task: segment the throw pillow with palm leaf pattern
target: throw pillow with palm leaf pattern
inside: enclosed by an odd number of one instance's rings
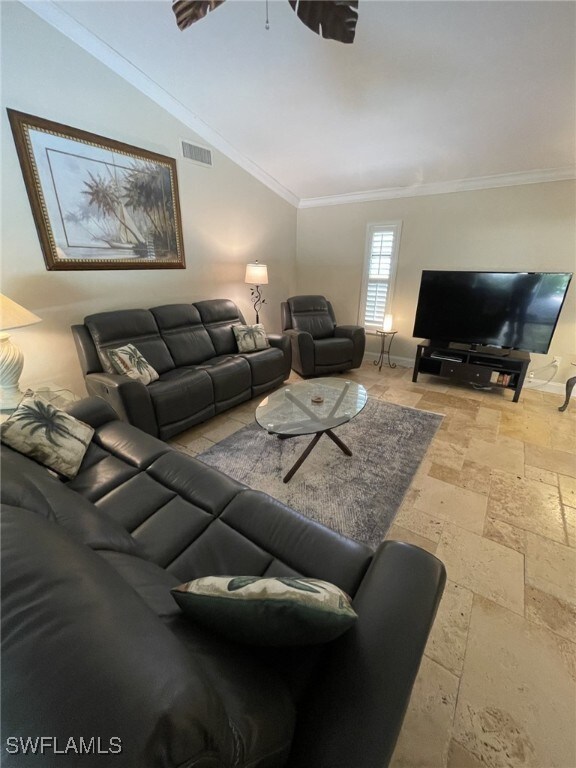
[[[233,326],[233,330],[236,340],[239,352],[246,353],[268,348],[270,345],[263,325],[259,323],[252,325],[237,325]]]
[[[331,641],[349,629],[357,619],[349,598],[341,589],[331,583],[315,579],[296,577],[282,577],[225,576],[221,577],[204,577],[183,584],[171,590],[173,597],[186,614],[209,629],[234,641],[254,645],[277,646],[311,645]]]
[[[76,475],[93,436],[94,429],[38,396],[32,394],[23,398],[17,408],[0,427],[0,435],[1,441],[20,453],[26,455],[47,467],[68,478],[72,478]]]
[[[117,373],[126,375],[131,378],[137,380],[146,385],[158,379],[159,376],[157,372],[146,360],[134,345],[129,344],[119,348],[108,350],[108,356],[113,367]]]

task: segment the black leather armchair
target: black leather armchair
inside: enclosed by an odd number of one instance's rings
[[[302,376],[314,376],[347,370],[361,366],[365,348],[365,331],[363,327],[354,325],[337,325],[332,305],[323,295],[302,295],[289,298],[281,304],[282,322],[283,331],[290,337],[292,346],[292,368]]]

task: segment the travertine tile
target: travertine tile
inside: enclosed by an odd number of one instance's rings
[[[492,474],[492,482],[488,502],[488,515],[505,521],[512,525],[553,539],[561,543],[565,543],[565,534],[559,494],[557,487],[494,470]]]
[[[400,405],[404,405],[412,407],[415,407],[422,396],[418,393],[405,391],[394,387],[390,387],[378,395],[378,399]]]
[[[560,474],[558,478],[561,499],[562,503],[572,507],[576,507],[576,478]]]
[[[389,768],[445,768],[447,761],[451,726],[453,718],[458,688],[458,678],[430,659],[424,656],[414,687],[402,729]]]
[[[436,553],[437,557],[444,562],[449,579],[519,614],[524,613],[524,558],[520,553],[458,527],[450,523],[445,524]]]
[[[524,470],[524,474],[526,478],[534,480],[555,486],[558,486],[558,477],[557,473],[537,467],[526,465]]]
[[[243,423],[234,419],[227,419],[211,428],[207,428],[203,433],[203,437],[204,437],[213,442],[217,442],[224,439],[245,426]]]
[[[515,550],[524,555],[526,551],[526,542],[527,532],[523,530],[492,516],[488,515],[486,519],[483,535],[484,537]]]
[[[576,547],[576,508],[567,505],[563,505],[562,513],[567,543],[569,547]]]
[[[436,543],[439,541],[442,529],[445,522],[443,519],[432,516],[410,506],[406,506],[401,509],[394,520],[395,524],[407,529],[427,539]]]
[[[525,589],[526,611],[526,618],[545,627],[576,644],[576,604],[568,602],[527,584]]]
[[[566,451],[526,444],[526,457],[525,455],[526,464],[573,477],[576,478],[576,456]]]
[[[433,554],[435,554],[437,543],[395,523],[393,523],[387,533],[385,539],[390,540],[403,541],[417,546]]]
[[[423,478],[415,478],[412,487],[417,493],[417,497],[414,502],[414,507],[435,517],[454,522],[460,526],[476,533],[483,533],[487,502],[486,496],[444,482],[431,477],[427,476]]]
[[[466,455],[467,460],[496,469],[522,476],[524,469],[524,443],[516,439],[505,437],[500,437],[495,443],[472,438]]]
[[[200,436],[190,440],[190,441],[184,444],[180,443],[176,444],[176,447],[182,448],[189,454],[194,456],[207,450],[214,445],[214,441],[208,440],[206,437]]]
[[[447,432],[442,437],[438,436],[434,438],[427,452],[427,457],[431,462],[454,469],[459,470],[462,468],[466,452],[467,446],[446,439]]]
[[[463,666],[473,599],[473,593],[464,587],[448,580],[426,648],[426,654],[447,669],[457,675],[461,675]]]
[[[469,631],[468,642],[452,737],[487,768],[567,768],[576,765],[576,733],[574,729],[575,675],[575,649],[572,644],[516,614],[481,598],[475,597]]]
[[[486,764],[482,762],[469,752],[456,741],[452,739],[449,746],[449,750],[447,768],[486,768]]]
[[[464,459],[461,470],[455,469],[439,464],[432,463],[431,467],[428,474],[432,477],[484,495],[488,494],[490,489],[491,475],[491,471],[489,467],[465,460]]]
[[[526,562],[526,583],[563,600],[576,604],[576,550],[533,534],[528,532],[527,537]]]

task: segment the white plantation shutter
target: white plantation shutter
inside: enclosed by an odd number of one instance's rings
[[[368,331],[383,328],[385,314],[391,311],[392,292],[399,244],[401,223],[395,222],[389,224],[369,226],[368,232],[361,306],[359,321]]]

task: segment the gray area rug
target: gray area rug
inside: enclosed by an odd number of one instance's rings
[[[269,434],[255,423],[241,429],[197,457],[201,460],[253,488],[264,491],[309,517],[343,534],[375,547],[382,541],[442,419],[441,415],[369,399],[363,411],[349,423],[335,429],[335,433],[350,447],[354,455],[348,458],[325,434],[290,481],[284,485],[282,478],[312,439],[310,435],[283,440]]]

